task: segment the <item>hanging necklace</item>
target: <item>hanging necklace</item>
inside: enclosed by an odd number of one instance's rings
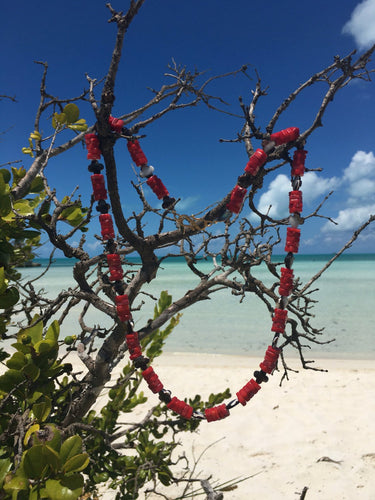
[[[125,293],[124,275],[120,257],[116,250],[114,227],[109,205],[106,201],[107,195],[104,176],[100,173],[104,167],[99,162],[101,155],[100,144],[97,134],[91,133],[85,136],[86,147],[88,152],[87,157],[91,162],[88,169],[91,173],[94,200],[98,202],[97,209],[100,213],[101,236],[106,245],[106,258],[109,270],[109,279],[116,293],[115,300],[117,316],[121,322],[127,323],[128,331],[126,341],[130,356],[135,368],[142,370],[142,375],[151,391],[159,396],[160,400],[166,404],[168,408],[186,419],[196,418],[205,419],[209,422],[223,419],[229,415],[231,409],[239,404],[244,406],[261,388],[260,384],[268,381],[268,375],[273,374],[282,349],[277,346],[280,335],[284,334],[287,320],[287,312],[288,296],[292,293],[294,276],[292,268],[294,254],[299,251],[300,230],[298,226],[301,221],[302,203],[301,179],[305,171],[305,160],[307,152],[300,148],[295,150],[291,164],[291,179],[292,189],[289,193],[289,224],[287,228],[285,250],[287,254],[284,261],[285,265],[281,270],[279,293],[280,297],[278,305],[274,310],[271,330],[274,334],[272,342],[267,348],[263,361],[259,364],[260,370],[254,371],[254,377],[236,393],[237,398],[225,404],[207,408],[203,412],[197,411],[190,405],[174,396],[165,388],[146,357],[143,356],[138,334],[133,329],[133,324],[128,297]],[[265,163],[269,153],[274,147],[296,141],[299,136],[299,128],[291,127],[270,135],[269,140],[265,141],[262,149],[257,149],[250,158],[245,167],[245,173],[240,176],[236,185],[231,192],[229,201],[226,206],[227,215],[233,213],[238,214],[241,210],[247,189],[252,183],[259,170]],[[162,182],[154,173],[154,168],[148,163],[137,138],[128,138],[127,146],[133,161],[140,169],[140,175],[156,195],[165,209],[172,207],[175,202]],[[124,121],[110,116],[109,123],[115,133],[121,134],[124,129]]]

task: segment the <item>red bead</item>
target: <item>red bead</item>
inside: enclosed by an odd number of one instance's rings
[[[259,169],[259,168],[263,166],[267,159],[267,154],[261,149],[257,149],[254,153],[250,158],[245,168],[246,172],[251,174],[254,176],[256,175]]]
[[[148,178],[146,182],[148,186],[149,186],[159,199],[163,199],[164,197],[169,196],[169,192],[168,191],[162,182],[157,176],[153,175],[152,176]]]
[[[120,256],[117,254],[107,254],[107,261],[109,268],[110,275],[109,277],[110,281],[120,281],[123,277],[123,272],[121,264]]]
[[[243,201],[244,198],[247,192],[247,189],[239,186],[240,185],[236,185],[232,190],[229,203],[227,204],[227,208],[234,213],[238,214],[240,212]]]
[[[272,326],[271,331],[279,333],[284,333],[287,317],[287,310],[285,309],[280,309],[276,308],[274,311],[274,315],[272,319]]]
[[[300,237],[300,229],[291,227],[287,227],[287,232],[285,250],[287,252],[298,253]]]
[[[126,335],[126,340],[127,346],[129,350],[130,355],[130,359],[133,360],[141,356],[142,354],[141,348],[139,342],[138,335],[137,331]]]
[[[225,404],[220,405],[215,407],[205,409],[205,415],[206,419],[208,422],[215,421],[222,419],[228,416],[229,416],[229,412]]]
[[[251,379],[240,391],[236,393],[239,402],[244,406],[245,406],[248,401],[261,389],[261,386],[253,379]]]
[[[108,121],[112,130],[119,134],[122,132],[122,128],[124,127],[124,121],[120,119],[116,118],[115,118],[112,116],[110,116]]]
[[[124,294],[125,295],[119,295],[115,297],[116,307],[117,312],[118,316],[121,321],[128,321],[131,317],[131,315],[129,305],[128,295]]]
[[[175,397],[173,397],[171,401],[167,404],[167,407],[184,418],[186,419],[190,419],[193,413],[193,407]]]
[[[291,292],[293,289],[293,282],[294,274],[292,269],[290,269],[282,267],[281,270],[281,276],[280,281],[279,294],[282,296],[289,296]]]
[[[86,147],[88,152],[87,157],[87,159],[95,160],[99,160],[101,156],[101,154],[99,140],[96,134],[92,133],[90,133],[85,135],[85,139]]]
[[[109,214],[101,214],[99,217],[99,221],[101,225],[101,234],[104,240],[114,239],[115,235],[113,225],[112,216]]]
[[[294,141],[299,137],[299,129],[296,127],[290,127],[279,132],[275,133],[270,136],[270,140],[275,142],[277,146],[278,145],[279,145]]]
[[[289,213],[292,214],[297,212],[301,214],[303,206],[302,197],[302,191],[298,190],[294,190],[289,192]]]
[[[101,174],[95,174],[91,175],[91,180],[93,189],[93,193],[95,201],[107,199],[107,192],[105,186],[105,180],[103,175]]]
[[[143,377],[146,381],[150,389],[153,393],[157,393],[161,391],[163,389],[163,385],[160,381],[157,375],[154,371],[152,367],[151,366],[142,372]]]
[[[127,146],[130,154],[133,160],[137,166],[147,165],[147,159],[143,152],[139,143],[137,139],[132,141],[128,141]]]
[[[278,357],[280,353],[280,349],[269,346],[265,354],[265,356],[264,360],[260,365],[261,370],[265,372],[266,373],[271,374],[274,370],[276,368]]]
[[[292,164],[292,168],[291,175],[294,176],[303,176],[305,171],[305,161],[307,153],[307,151],[299,149],[294,152]]]

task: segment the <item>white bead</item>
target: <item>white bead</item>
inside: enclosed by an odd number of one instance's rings
[[[270,141],[266,143],[263,148],[264,152],[268,153],[270,151],[275,147],[275,143],[274,141]]]
[[[301,224],[303,224],[304,220],[299,216],[300,215],[296,213],[289,216],[289,223],[291,226],[292,227],[296,228]]]
[[[148,177],[152,175],[153,175],[154,169],[154,167],[150,165],[144,165],[141,167],[140,176],[140,177],[145,178],[143,177]]]

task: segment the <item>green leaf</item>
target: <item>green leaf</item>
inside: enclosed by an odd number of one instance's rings
[[[6,475],[10,469],[12,464],[9,458],[5,458],[7,459],[0,459],[0,489],[2,486]]]
[[[38,342],[42,340],[43,330],[43,322],[38,320],[40,319],[39,315],[34,315],[34,316],[31,323],[33,324],[37,321],[37,323],[19,332],[18,336],[18,340],[21,335],[28,335],[32,338],[31,339],[33,345],[37,344]]]
[[[27,360],[25,356],[22,352],[17,352],[12,355],[12,356],[6,363],[8,367],[8,368],[16,370],[21,370],[27,362]]]
[[[4,293],[4,292],[7,288],[8,284],[8,280],[5,279],[5,271],[3,267],[0,267],[0,295]]]
[[[13,306],[18,302],[19,298],[19,294],[18,290],[14,287],[10,287],[4,293],[0,295],[0,309],[7,309]]]
[[[51,404],[51,399],[46,396],[44,396],[42,401],[39,402],[33,405],[32,410],[33,413],[36,419],[40,422],[42,422],[46,420],[49,415],[51,411],[52,403]]]
[[[58,114],[59,113],[54,113],[52,120],[52,125],[55,129],[60,127],[64,124],[66,123],[67,119],[66,120],[66,116],[64,113]]]
[[[3,487],[5,492],[13,493],[12,494],[12,500],[17,500],[18,496],[17,493],[20,491],[29,489],[28,488],[28,479],[23,475],[22,474],[20,470],[18,470],[16,474],[9,481],[5,481]]]
[[[82,453],[77,455],[76,455],[66,461],[63,467],[63,470],[65,473],[70,472],[79,472],[85,469],[88,465],[90,460],[88,454],[86,453]]]
[[[70,437],[64,441],[61,447],[60,454],[61,464],[65,465],[68,460],[73,457],[81,453],[82,449],[82,440],[79,435],[75,435]]]
[[[9,195],[10,191],[10,188],[8,182],[10,181],[5,181],[3,175],[0,175],[0,195],[4,196],[5,195]]]
[[[50,340],[56,343],[58,339],[60,331],[60,326],[57,320],[54,320],[48,329],[46,333],[45,339],[48,340]]]
[[[11,213],[11,205],[10,196],[8,195],[0,195],[0,217],[4,217],[3,218],[7,216]]]
[[[59,454],[61,447],[61,434],[54,424],[47,424],[38,432],[34,436],[34,444],[39,445],[37,444],[46,445],[52,449]]]
[[[44,185],[42,177],[38,176],[36,176],[33,180],[29,189],[29,192],[32,193],[38,193],[44,190]]]
[[[77,105],[73,103],[69,103],[64,107],[63,112],[64,113],[66,118],[66,123],[71,124],[77,121],[79,117],[80,112],[78,107]]]
[[[38,424],[33,424],[28,430],[25,435],[24,440],[24,446],[28,446],[27,445],[32,434],[40,430],[40,425]]]
[[[0,175],[2,176],[3,180],[5,183],[9,183],[11,179],[11,175],[9,170],[5,169],[0,169]]]
[[[35,381],[39,378],[40,374],[40,370],[35,364],[31,363],[29,363],[22,368],[22,371],[29,380],[30,378],[33,382]]]
[[[39,479],[43,478],[49,469],[56,471],[60,468],[60,462],[58,453],[48,446],[44,445],[34,445],[24,453],[22,463],[26,476],[32,479]]]
[[[0,375],[0,391],[4,391],[2,392],[8,393],[13,389],[25,379],[22,373],[16,370],[10,369],[9,370],[5,372],[1,377]]]
[[[69,477],[65,477],[61,480],[49,479],[46,481],[45,490],[51,500],[77,500],[81,496],[84,482],[81,474],[75,474]]]

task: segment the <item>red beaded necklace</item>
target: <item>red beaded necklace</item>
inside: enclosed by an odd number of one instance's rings
[[[299,149],[295,150],[291,166],[291,176],[292,190],[289,194],[290,227],[287,227],[285,250],[287,254],[285,258],[285,267],[281,268],[279,292],[280,297],[279,306],[274,309],[271,330],[274,334],[272,344],[267,348],[264,359],[260,364],[260,370],[254,372],[254,377],[236,393],[237,398],[228,403],[205,409],[204,413],[197,411],[190,405],[176,397],[172,397],[170,391],[166,390],[147,359],[143,356],[137,332],[134,332],[128,297],[124,292],[123,273],[120,256],[116,251],[115,236],[112,218],[109,212],[110,206],[106,203],[107,195],[104,176],[100,172],[104,167],[99,162],[101,155],[99,140],[97,134],[91,133],[84,136],[88,153],[87,157],[91,162],[88,168],[91,173],[94,200],[98,202],[97,209],[100,213],[99,219],[103,241],[106,242],[106,258],[109,270],[109,279],[113,284],[116,294],[115,300],[118,319],[128,324],[128,331],[126,341],[130,356],[135,368],[142,370],[142,375],[152,392],[159,395],[159,399],[166,403],[167,407],[187,420],[191,418],[205,419],[209,422],[223,419],[229,415],[229,411],[239,403],[244,406],[261,388],[260,383],[269,381],[267,375],[272,374],[276,367],[281,348],[277,347],[279,336],[285,332],[288,298],[293,288],[293,273],[292,266],[294,254],[298,253],[300,234],[298,227],[302,206],[301,178],[304,174],[306,151]],[[238,182],[231,192],[229,201],[226,206],[227,215],[240,213],[247,190],[260,169],[265,163],[269,152],[276,146],[295,141],[299,138],[299,128],[292,127],[270,135],[269,140],[265,141],[264,149],[257,149],[250,158],[245,167],[245,174],[239,177]],[[170,197],[168,191],[160,179],[154,173],[154,168],[149,165],[138,140],[127,135],[123,120],[110,117],[109,123],[113,132],[127,136],[127,146],[133,161],[140,169],[140,176],[147,178],[146,182],[159,199],[163,201],[163,208],[168,209],[175,203],[175,199]]]

